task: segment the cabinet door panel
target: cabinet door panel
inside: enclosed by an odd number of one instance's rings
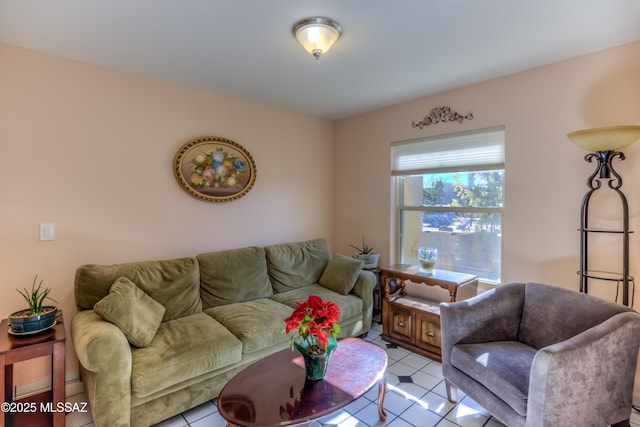
[[[440,348],[441,346],[441,333],[439,316],[422,313],[418,315],[419,335],[419,341],[418,345],[425,344]]]
[[[397,338],[410,341],[412,340],[413,330],[412,314],[410,310],[403,309],[398,307],[392,306],[390,319],[391,323],[390,328],[390,335]]]

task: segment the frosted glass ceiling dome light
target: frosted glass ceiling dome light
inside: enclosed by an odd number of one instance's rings
[[[616,151],[630,145],[640,139],[640,126],[631,125],[625,126],[616,126],[595,128],[575,131],[568,134],[569,139],[578,147],[587,151],[593,152],[608,151]]]
[[[317,59],[323,54],[327,52],[340,37],[342,33],[342,28],[338,23],[328,18],[322,17],[314,17],[304,19],[296,23],[292,28],[292,33],[302,46]]]

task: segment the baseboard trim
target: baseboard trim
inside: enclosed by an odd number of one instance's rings
[[[14,399],[18,400],[22,399],[45,392],[50,391],[52,382],[50,375],[39,380],[32,382],[14,386]],[[79,371],[69,371],[65,373],[65,396],[66,398],[80,394],[84,392],[84,385],[79,377]]]
[[[84,384],[78,377],[72,380],[65,383],[65,397],[67,398],[81,394],[85,392]]]

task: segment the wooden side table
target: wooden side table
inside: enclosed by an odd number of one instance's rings
[[[15,336],[8,333],[9,329],[7,319],[0,321],[0,361],[2,365],[0,376],[3,384],[0,388],[0,402],[13,402],[13,364],[19,362],[44,356],[51,356],[52,377],[53,427],[61,427],[65,426],[65,411],[54,411],[60,402],[65,403],[65,345],[66,337],[61,315],[52,329],[37,334],[24,336]],[[0,418],[0,427],[4,427],[7,413],[3,412]],[[28,409],[32,412],[40,412],[41,407],[35,405]],[[31,411],[34,407],[38,411]]]

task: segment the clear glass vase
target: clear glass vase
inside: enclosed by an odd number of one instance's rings
[[[422,272],[428,274],[433,274],[437,258],[437,249],[430,247],[420,247],[418,251],[418,256]]]

